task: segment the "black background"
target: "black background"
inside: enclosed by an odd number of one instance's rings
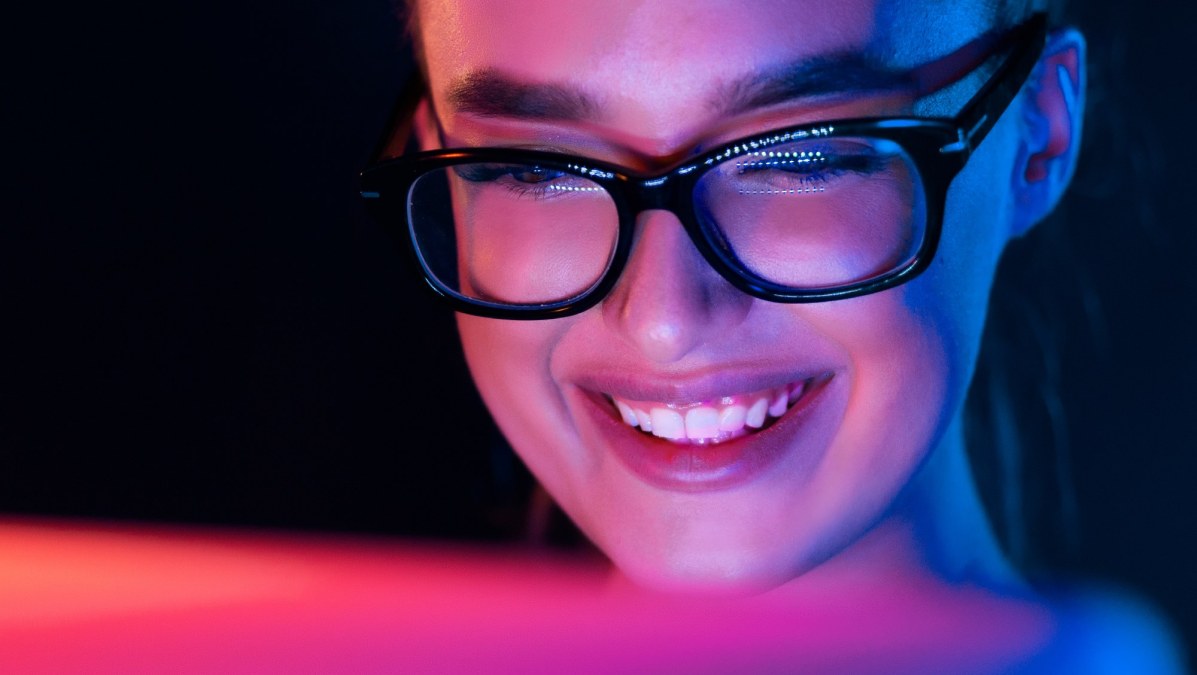
[[[370,533],[416,537],[498,539],[510,537],[529,479],[497,440],[462,366],[450,318],[416,289],[391,244],[358,208],[355,184],[408,67],[390,5],[383,0],[337,3],[301,0],[232,6],[58,4],[6,21],[2,108],[6,164],[0,268],[4,347],[0,376],[0,512]],[[1164,608],[1192,644],[1197,635],[1197,551],[1193,543],[1197,331],[1194,327],[1193,108],[1193,10],[1187,2],[1077,2],[1071,16],[1089,36],[1093,75],[1082,168],[1060,214],[1011,248],[999,275],[994,325],[981,382],[1003,372],[1022,386],[1027,435],[1031,443],[1023,473],[1033,567],[1126,584]]]

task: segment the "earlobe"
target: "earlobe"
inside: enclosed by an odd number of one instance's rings
[[[1052,33],[1042,57],[1024,90],[1019,159],[1012,178],[1017,199],[1012,235],[1019,235],[1047,216],[1055,207],[1069,184],[1076,166],[1080,145],[1084,111],[1085,73],[1085,41],[1076,29],[1067,28]]]

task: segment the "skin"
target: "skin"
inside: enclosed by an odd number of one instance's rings
[[[458,315],[459,333],[473,377],[497,423],[543,486],[598,547],[634,582],[655,587],[740,592],[782,588],[794,595],[837,583],[970,582],[993,588],[1017,588],[1020,582],[1000,553],[974,489],[962,441],[961,407],[976,359],[993,272],[1006,242],[1048,214],[1071,178],[1080,127],[1083,42],[1077,33],[1056,32],[1034,82],[1006,113],[951,188],[940,249],[932,266],[914,281],[884,292],[843,301],[800,305],[771,303],[740,293],[710,269],[668,211],[641,213],[629,263],[613,292],[597,306],[571,318],[522,322]],[[702,148],[779,126],[837,118],[907,114],[955,113],[978,84],[974,77],[926,101],[891,95],[824,96],[731,113],[711,103],[728,82],[797,59],[843,52],[880,51],[891,65],[908,67],[942,56],[987,30],[983,2],[756,2],[600,0],[592,2],[455,0],[421,5],[418,29],[432,98],[417,114],[415,130],[425,148],[440,147],[435,116],[449,146],[542,146],[647,170],[666,168]],[[756,383],[815,372],[832,376],[805,425],[787,438],[783,459],[750,480],[724,489],[687,491],[653,486],[618,461],[589,409],[596,393],[653,392],[653,400],[696,399],[751,390]],[[490,69],[522,82],[559,84],[584,93],[596,105],[584,119],[555,120],[483,115],[458,109],[448,94],[455,82]]]

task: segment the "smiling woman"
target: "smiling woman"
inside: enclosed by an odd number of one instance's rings
[[[979,588],[993,612],[1012,603],[1054,617],[1055,622],[1009,622],[995,639],[1057,647],[1155,630],[1149,610],[1128,611],[1031,586],[1003,555],[976,491],[965,449],[962,408],[976,362],[994,270],[1006,244],[1048,215],[1066,190],[1076,165],[1085,94],[1085,42],[1075,29],[1050,27],[1046,14],[1023,4],[903,0],[835,2],[488,2],[415,3],[412,25],[424,85],[398,121],[421,151],[401,155],[409,140],[401,131],[363,177],[363,197],[413,253],[429,284],[458,311],[458,329],[473,378],[496,422],[545,490],[625,577],[639,586],[687,593],[754,594],[818,604],[837,588],[903,589],[949,602]],[[1118,668],[1176,669],[1158,640],[1147,640]],[[969,615],[986,621],[983,601]],[[1064,658],[1092,659],[1080,648]]]

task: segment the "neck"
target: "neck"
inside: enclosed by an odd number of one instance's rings
[[[900,583],[970,585],[1008,593],[1025,592],[1025,584],[1003,554],[980,500],[965,451],[961,420],[957,417],[938,446],[885,516],[854,544],[792,583],[796,592],[801,588],[812,590],[849,584],[855,587]]]

